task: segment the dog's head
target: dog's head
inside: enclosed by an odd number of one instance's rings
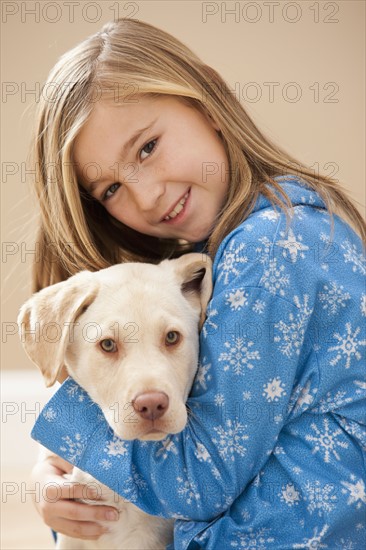
[[[21,308],[18,320],[22,342],[29,357],[41,370],[48,387],[53,384],[63,366],[101,408],[108,422],[117,435],[124,439],[160,440],[170,433],[177,433],[183,429],[188,419],[185,404],[197,368],[199,341],[199,330],[205,320],[205,312],[212,290],[211,262],[208,256],[191,253],[174,260],[166,260],[157,265],[134,263],[119,264],[97,272],[81,272],[65,281],[48,287],[33,295]]]

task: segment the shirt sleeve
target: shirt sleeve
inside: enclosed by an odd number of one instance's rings
[[[87,472],[122,496],[150,514],[196,521],[210,521],[226,510],[254,479],[264,466],[273,450],[286,419],[292,387],[304,353],[307,328],[311,314],[309,307],[300,307],[281,296],[281,285],[286,285],[286,273],[271,273],[270,264],[259,266],[261,259],[249,261],[238,234],[228,242],[216,264],[214,290],[200,339],[200,361],[191,394],[188,400],[189,418],[185,430],[160,442],[123,441],[115,437],[99,410],[75,382],[69,379],[60,389],[41,414],[31,435],[41,443]],[[272,275],[273,284],[265,285]],[[235,246],[235,258],[230,257]]]

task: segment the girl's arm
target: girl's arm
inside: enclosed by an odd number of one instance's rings
[[[303,296],[292,302],[281,297],[281,285],[288,285],[286,269],[277,266],[278,273],[271,274],[271,259],[248,259],[248,250],[243,239],[243,231],[237,231],[227,243],[215,265],[215,289],[201,337],[200,365],[188,405],[191,412],[187,426],[180,434],[168,437],[162,442],[129,442],[116,439],[95,405],[88,398],[74,405],[77,412],[70,422],[70,387],[74,382],[68,380],[56,394],[36,426],[34,437],[147,512],[158,515],[208,521],[226,510],[262,469],[273,449],[286,418],[291,393],[299,363],[300,349],[306,357],[304,339],[311,313],[310,307]],[[273,276],[278,287],[265,283]],[[58,417],[52,419],[51,408]],[[303,275],[298,272],[298,283]],[[272,239],[275,232],[272,225]]]

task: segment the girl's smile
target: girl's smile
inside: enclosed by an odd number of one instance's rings
[[[224,145],[218,133],[219,129],[212,120],[180,98],[170,96],[142,97],[137,96],[134,103],[113,104],[102,102],[96,104],[89,118],[75,141],[74,158],[80,183],[94,197],[101,202],[110,214],[118,220],[141,233],[163,238],[175,238],[195,242],[206,239],[211,232],[218,214],[224,203],[229,181],[229,164]]]

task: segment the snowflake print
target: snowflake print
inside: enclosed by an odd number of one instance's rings
[[[315,409],[315,412],[319,412],[324,413],[334,410],[344,405],[353,401],[353,397],[345,397],[347,392],[343,391],[339,391],[332,395],[329,391],[326,396],[319,401],[319,406]]]
[[[110,456],[122,456],[126,454],[127,450],[125,442],[119,438],[115,435],[114,435],[112,440],[108,442],[104,450],[105,453]]]
[[[270,536],[271,529],[267,528],[261,528],[257,531],[254,531],[253,528],[249,528],[247,533],[244,534],[239,531],[233,534],[237,537],[231,540],[231,547],[236,548],[244,549],[267,550],[269,544],[274,542],[276,540]]]
[[[351,244],[350,241],[346,240],[345,244],[341,244],[341,248],[346,251],[343,255],[346,263],[353,263],[352,270],[354,272],[358,272],[366,276],[366,259],[362,254],[357,252],[356,244]]]
[[[322,516],[326,513],[330,513],[336,508],[337,497],[334,493],[335,486],[331,484],[327,484],[322,487],[319,481],[315,481],[315,483],[307,482],[304,487],[304,500],[309,503],[307,508],[311,515],[312,513],[317,512],[320,518]]]
[[[86,438],[80,435],[82,434],[76,433],[73,438],[69,436],[63,436],[62,439],[65,443],[65,446],[60,447],[60,450],[66,454],[66,460],[76,465],[78,461],[81,457],[85,449],[86,445]]]
[[[254,344],[252,341],[246,342],[244,338],[240,337],[233,338],[233,343],[225,342],[224,346],[228,349],[228,352],[221,353],[219,357],[219,361],[223,361],[227,364],[224,365],[224,371],[232,370],[237,375],[242,375],[245,368],[254,369],[254,364],[250,361],[259,360],[260,356],[258,351],[250,351],[250,349]]]
[[[294,302],[298,310],[297,314],[289,313],[289,323],[282,320],[274,325],[282,334],[281,336],[275,336],[274,341],[280,343],[279,348],[280,352],[290,358],[293,354],[299,355],[302,345],[307,321],[312,312],[308,305],[308,295],[304,295],[304,303],[302,304],[297,296],[294,297]]]
[[[294,389],[291,396],[288,408],[289,413],[293,407],[295,414],[301,409],[306,410],[313,402],[314,398],[311,394],[311,382],[308,380],[305,386],[297,385]],[[317,393],[317,388],[313,389],[314,394]]]
[[[264,273],[260,282],[269,293],[273,295],[277,293],[281,296],[285,296],[285,292],[282,287],[289,287],[289,276],[285,273],[285,268],[282,264],[279,268],[277,265],[277,260],[276,258],[269,261],[268,266],[264,271]]]
[[[266,398],[268,402],[274,402],[272,401],[278,402],[280,398],[286,395],[286,391],[284,391],[284,385],[278,377],[271,380],[266,384],[263,385],[265,391],[261,394]]]
[[[234,238],[228,248],[224,252],[223,257],[221,261],[218,266],[219,275],[217,280],[219,281],[223,280],[224,284],[228,284],[232,276],[236,276],[240,275],[241,271],[240,269],[241,265],[248,262],[248,258],[243,252],[245,249],[245,244],[241,243],[237,246]]]
[[[206,319],[202,328],[202,333],[205,338],[210,334],[214,332],[218,329],[218,325],[212,319],[218,315],[218,310],[210,307],[206,310]]]
[[[125,481],[123,489],[125,498],[131,502],[136,502],[140,494],[146,491],[147,487],[147,484],[140,474],[138,474],[134,465],[132,465],[131,468],[132,472],[132,476],[131,476]]]
[[[244,456],[247,450],[242,443],[250,438],[245,433],[245,426],[236,421],[232,421],[229,419],[226,423],[226,427],[220,425],[215,427],[214,430],[218,436],[218,439],[213,437],[213,442],[218,445],[218,450],[221,457],[225,460],[229,460],[234,461],[236,455]]]
[[[209,375],[209,371],[211,367],[211,364],[205,364],[206,358],[205,356],[202,361],[202,363],[200,362],[199,364],[194,383],[196,387],[196,389],[203,388],[201,389],[207,390],[207,382],[209,382],[212,378],[210,373]]]
[[[243,394],[243,400],[250,400],[252,397],[252,395],[250,391],[244,391]]]
[[[156,452],[156,457],[162,456],[164,460],[168,458],[170,452],[176,455],[178,454],[178,453],[177,449],[173,440],[173,438],[168,436],[168,437],[161,441],[160,443],[160,447]]]
[[[335,282],[331,282],[329,286],[325,284],[321,292],[318,293],[318,297],[319,301],[323,303],[323,309],[327,311],[328,314],[335,315],[343,308],[347,305],[346,303],[351,297],[348,292],[343,292],[344,288],[342,285],[339,288]]]
[[[353,358],[360,360],[362,356],[359,350],[360,346],[366,346],[366,340],[357,340],[357,337],[361,330],[358,326],[355,330],[353,334],[352,333],[351,323],[347,322],[346,327],[347,333],[342,335],[342,336],[338,333],[333,334],[333,336],[339,343],[338,345],[328,348],[328,351],[336,351],[337,353],[336,357],[331,360],[330,363],[333,366],[337,365],[341,359],[346,360],[345,367],[346,369],[350,368],[351,362]]]
[[[349,506],[356,503],[356,508],[359,509],[361,508],[363,504],[366,504],[366,499],[365,484],[362,479],[356,480],[355,475],[350,476],[351,481],[356,483],[351,483],[343,481],[340,482],[346,488],[342,490],[343,495],[349,493],[349,497],[347,503]]]
[[[249,294],[243,290],[242,289],[238,289],[234,292],[233,292],[226,296],[226,304],[228,304],[229,305],[231,310],[236,311],[240,310],[243,306],[248,304],[248,298]]]
[[[112,462],[109,460],[105,458],[99,462],[99,464],[103,470],[109,470],[112,466]]]
[[[328,545],[321,543],[322,539],[325,535],[329,528],[329,525],[325,524],[319,534],[318,533],[319,528],[315,526],[313,533],[313,538],[304,538],[302,543],[298,544],[294,544],[292,548],[295,549],[303,549],[316,550],[320,548],[328,548]]]
[[[358,549],[355,544],[351,539],[345,539],[342,537],[336,544],[335,549],[340,550],[358,550]]]
[[[276,242],[276,245],[283,248],[283,257],[289,260],[294,263],[298,260],[298,253],[300,258],[305,258],[304,252],[310,248],[302,243],[302,236],[300,235],[296,236],[290,228],[286,239],[285,240],[286,234],[284,231],[279,232],[282,239]]]
[[[305,435],[305,440],[315,443],[312,453],[323,452],[324,454],[324,462],[328,463],[331,461],[331,457],[334,456],[337,460],[341,460],[337,450],[337,446],[344,449],[348,448],[348,443],[340,440],[337,436],[343,435],[343,431],[340,428],[334,431],[329,428],[329,422],[328,418],[323,418],[324,431],[322,432],[314,423],[310,425],[316,435]]]
[[[185,480],[181,477],[177,477],[176,479],[178,483],[177,492],[178,496],[185,499],[188,505],[195,501],[199,503],[200,499],[200,495],[197,487],[195,483],[188,480]],[[187,473],[186,469],[184,469],[184,473]]]
[[[80,402],[83,402],[87,394],[86,393],[80,386],[75,383],[70,383],[72,384],[69,384],[66,390],[66,392],[68,395],[70,399],[75,398]]]
[[[221,393],[215,395],[214,400],[215,405],[222,407],[225,403],[225,398],[223,394]]]
[[[261,314],[264,312],[265,308],[265,302],[261,300],[257,299],[254,303],[252,307],[252,310],[256,313]]]
[[[196,447],[195,455],[198,460],[200,461],[207,462],[207,461],[210,462],[211,460],[210,455],[208,451],[204,445],[200,443],[198,443]]]
[[[280,215],[280,214],[272,209],[264,209],[259,215],[260,218],[269,220],[270,221],[276,221],[279,219]]]
[[[282,491],[279,495],[281,501],[286,503],[287,505],[291,507],[298,504],[301,499],[301,494],[297,491],[292,483],[290,483],[285,486],[282,487]]]
[[[361,314],[366,317],[366,294],[362,294],[361,299],[361,307],[360,305],[361,310]]]
[[[55,409],[51,406],[49,407],[48,407],[43,411],[42,415],[45,419],[45,420],[49,422],[53,422],[55,421],[57,417],[57,413]]]

